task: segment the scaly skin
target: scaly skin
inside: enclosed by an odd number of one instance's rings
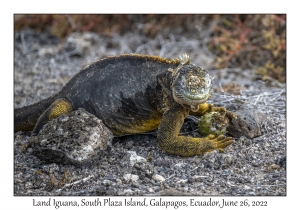
[[[211,111],[223,111],[230,118],[236,117],[223,107],[215,107],[211,104],[206,104],[206,100],[212,95],[211,79],[206,69],[191,64],[188,56],[184,54],[181,60],[176,59],[170,60],[154,56],[132,54],[106,58],[96,62],[84,68],[79,72],[55,95],[32,105],[15,110],[15,131],[22,130],[33,130],[32,135],[36,135],[47,122],[63,114],[82,108],[95,115],[117,136],[142,133],[158,129],[158,141],[161,148],[165,153],[183,156],[201,155],[215,149],[222,151],[227,146],[233,142],[232,138],[221,135],[217,137],[210,135],[204,138],[194,138],[178,135],[184,121],[188,114],[200,116]]]

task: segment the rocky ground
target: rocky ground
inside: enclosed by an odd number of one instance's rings
[[[199,156],[186,158],[165,154],[160,150],[154,133],[114,138],[113,147],[105,152],[102,158],[98,160],[95,164],[79,168],[72,165],[52,164],[44,164],[36,157],[32,155],[32,147],[24,151],[24,146],[29,140],[30,132],[16,132],[14,136],[14,195],[21,196],[36,195],[132,195],[205,195],[209,196],[218,195],[232,196],[238,195],[286,196],[286,86],[271,79],[266,83],[258,80],[251,70],[231,69],[214,70],[209,68],[213,56],[204,46],[205,33],[200,41],[196,38],[173,35],[158,35],[154,40],[138,34],[129,32],[122,36],[116,35],[109,37],[98,36],[92,33],[72,34],[63,42],[46,33],[38,34],[31,31],[15,32],[14,73],[14,98],[15,108],[24,106],[48,97],[56,92],[78,71],[87,64],[109,55],[117,55],[123,53],[141,53],[161,56],[168,58],[178,57],[184,53],[190,54],[193,63],[207,67],[214,78],[215,95],[208,101],[217,105],[229,106],[241,101],[255,105],[259,111],[267,115],[267,119],[262,126],[262,136],[251,139],[240,137],[222,153],[215,151]],[[191,119],[186,121],[181,132],[185,135],[197,136],[197,124]]]

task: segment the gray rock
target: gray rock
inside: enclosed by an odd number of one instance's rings
[[[108,180],[103,180],[102,183],[103,185],[108,186],[112,185],[114,183],[112,181]]]
[[[176,184],[184,184],[188,182],[188,180],[186,179],[181,179],[177,181]]]
[[[123,177],[125,181],[126,182],[133,181],[133,182],[138,180],[139,178],[139,176],[132,174],[125,174]]]
[[[143,157],[137,155],[135,151],[127,151],[128,155],[129,155],[130,165],[130,166],[134,166],[135,163],[139,163],[146,162],[148,161]]]
[[[156,182],[161,182],[165,181],[165,178],[163,176],[156,174],[152,176],[153,180],[158,181]]]
[[[152,165],[148,162],[139,162],[135,164],[134,167],[137,171],[138,175],[142,178],[147,177],[152,177],[153,173],[154,173],[154,169]]]
[[[131,189],[127,189],[123,191],[122,195],[131,196],[134,194],[134,190],[133,192]]]
[[[116,182],[120,185],[122,185],[122,180],[120,179],[116,179]]]
[[[132,186],[136,188],[139,188],[140,186],[140,185],[137,181],[133,181],[135,182],[132,182]]]
[[[73,164],[77,166],[87,163],[99,155],[107,148],[111,146],[113,135],[111,131],[97,118],[83,109],[80,109],[59,117],[46,124],[37,136],[31,136],[31,142],[33,150],[33,154],[35,155],[45,162],[57,162],[67,164]]]

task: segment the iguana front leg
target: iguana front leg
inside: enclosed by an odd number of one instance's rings
[[[214,135],[210,135],[204,138],[195,138],[184,136],[178,136],[180,130],[183,124],[185,118],[188,114],[188,110],[179,105],[177,105],[165,112],[158,128],[158,134],[157,138],[160,146],[163,151],[169,154],[184,156],[189,156],[202,155],[206,152],[212,151],[216,149],[222,150],[229,145],[235,141],[230,137],[226,137],[222,135],[215,138]]]

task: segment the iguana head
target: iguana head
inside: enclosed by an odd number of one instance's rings
[[[188,55],[184,54],[180,64],[176,69],[169,69],[172,73],[172,87],[173,97],[176,102],[184,106],[188,107],[193,111],[198,111],[199,105],[207,101],[211,96],[213,92],[212,85],[212,79],[205,68],[197,66],[191,63]]]

